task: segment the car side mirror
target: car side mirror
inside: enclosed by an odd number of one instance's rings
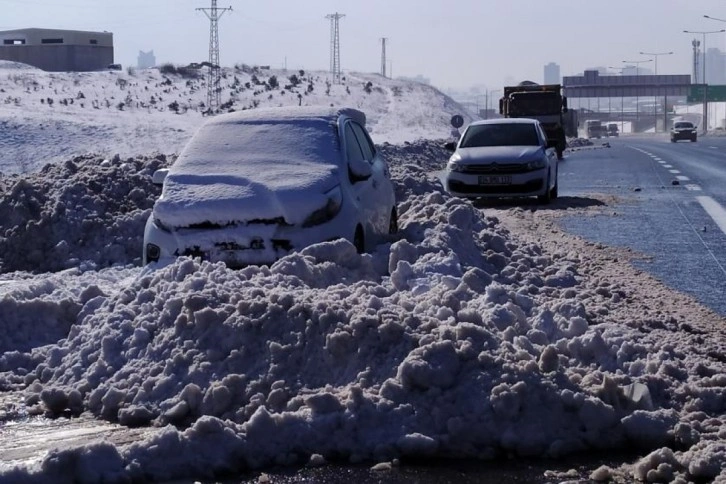
[[[444,148],[452,152],[456,150],[456,147],[457,143],[453,141],[450,141],[444,144]]]
[[[163,185],[163,183],[165,179],[168,174],[169,170],[168,168],[157,169],[153,174],[152,179],[152,183],[155,185],[159,186]]]

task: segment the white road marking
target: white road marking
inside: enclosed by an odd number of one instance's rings
[[[689,185],[685,185],[686,189],[692,191],[701,191],[702,189],[699,185],[693,184],[687,184]]]
[[[714,149],[719,149],[718,147],[714,146],[709,146],[709,148]]]
[[[673,166],[669,164],[663,164],[663,167],[668,168],[673,168]]]
[[[697,196],[697,200],[716,223],[723,233],[726,234],[726,210],[714,199],[708,196]]]
[[[677,174],[681,173],[680,171],[675,169],[672,169],[668,171],[673,174]]]
[[[691,179],[688,177],[683,175],[679,175],[675,177],[680,181],[688,181]]]

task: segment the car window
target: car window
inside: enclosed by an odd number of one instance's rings
[[[693,127],[692,123],[688,122],[679,122],[675,124],[675,128],[691,128]]]
[[[375,149],[367,134],[362,126],[354,122],[349,123],[352,127],[357,139],[362,152],[366,160],[371,161],[373,160],[375,153]]]
[[[357,161],[362,161],[366,160],[366,159],[356,137],[351,123],[345,123],[345,133],[346,151],[349,163],[354,163]]]
[[[514,123],[491,123],[493,124],[470,125],[465,132],[460,145],[461,148],[476,147],[503,146],[540,146],[539,138],[534,124]]]

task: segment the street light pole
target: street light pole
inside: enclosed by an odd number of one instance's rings
[[[654,57],[655,63],[655,75],[658,76],[658,57],[664,55],[672,55],[673,53],[672,51],[655,53],[643,52],[641,50],[640,54]],[[654,132],[657,132],[657,105],[658,103],[656,94],[654,105]],[[666,110],[667,94],[664,100],[664,114]],[[664,117],[664,130],[666,130],[666,122]]]
[[[623,60],[622,63],[632,64],[636,64],[636,77],[639,77],[639,72],[640,68],[639,68],[638,64],[645,63],[654,61],[651,59],[646,60],[632,61]],[[639,110],[640,112],[639,103],[639,86],[637,81],[636,83],[636,124],[639,119]]]
[[[702,68],[703,76],[704,95],[702,123],[704,124],[703,129],[703,134],[707,133],[708,127],[708,99],[707,95],[708,85],[706,81],[706,35],[709,34],[721,33],[726,32],[726,29],[723,29],[715,31],[694,31],[684,30],[683,33],[700,34],[703,36],[703,50],[702,54],[703,64]]]
[[[624,134],[624,87],[621,86],[621,121],[620,132]],[[608,68],[610,69],[619,70],[621,76],[623,75],[623,71],[628,68],[626,67],[619,67],[609,66]]]
[[[664,55],[671,55],[675,52],[669,51],[671,52],[654,53],[642,52],[641,50],[640,54],[643,55],[653,56],[655,60],[655,75],[658,75],[658,57]]]

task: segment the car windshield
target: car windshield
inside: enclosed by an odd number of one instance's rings
[[[675,128],[691,128],[693,127],[692,123],[688,122],[679,122],[675,124]]]
[[[528,123],[499,123],[495,124],[470,125],[464,134],[460,148],[479,147],[504,146],[537,146],[540,144],[534,124]]]

